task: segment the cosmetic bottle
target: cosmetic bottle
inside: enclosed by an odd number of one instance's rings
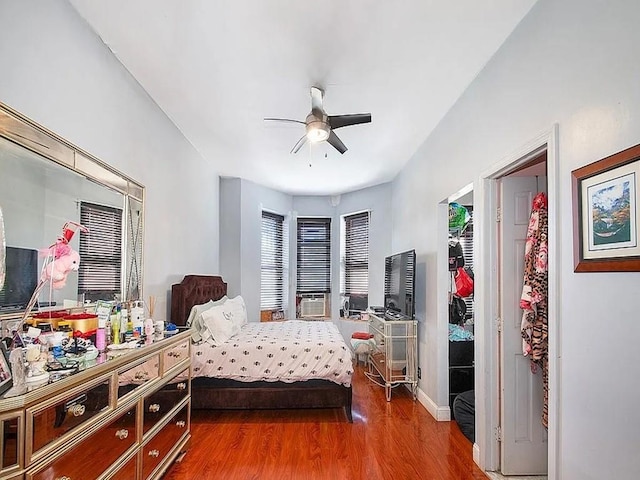
[[[103,327],[99,327],[96,331],[96,347],[100,352],[104,351],[106,347],[105,328]]]
[[[120,332],[121,341],[123,341],[125,335],[128,329],[129,318],[128,313],[128,309],[124,307],[126,306],[125,304],[121,310]]]
[[[120,342],[120,304],[116,308],[115,313],[111,315],[111,343],[118,345]]]
[[[145,335],[148,339],[153,337],[154,330],[155,328],[153,319],[149,318],[147,318],[144,323],[144,329]]]
[[[116,318],[112,323],[112,343],[115,344],[120,344],[120,319]]]

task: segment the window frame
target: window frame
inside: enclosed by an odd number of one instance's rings
[[[285,218],[283,215],[263,210],[261,217],[261,275],[260,298],[260,310],[283,310],[285,305],[286,296],[286,284],[285,279],[287,260],[286,262],[285,235],[286,231]],[[265,272],[274,272],[273,278],[276,280],[269,286],[273,293],[269,296],[265,284]],[[273,230],[266,232],[275,237],[275,241],[270,245],[265,244],[265,226],[274,226]],[[265,246],[273,246],[269,251]],[[266,263],[265,260],[271,260]]]
[[[299,217],[296,221],[296,281],[296,295],[313,294],[331,294],[331,217]]]
[[[340,290],[342,295],[350,297],[354,295],[363,296],[368,302],[369,284],[369,245],[370,211],[366,210],[342,216],[342,226],[344,230],[341,241],[341,286]]]

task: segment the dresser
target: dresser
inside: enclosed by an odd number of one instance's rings
[[[102,354],[78,373],[20,396],[0,399],[0,479],[55,480],[159,479],[173,461],[185,452],[190,438],[190,332],[182,332],[168,338],[157,338],[151,343],[136,349],[118,351],[113,355]]]
[[[385,388],[386,401],[390,401],[392,388],[405,383],[411,390],[415,401],[417,393],[417,320],[392,320],[370,313],[369,318],[369,333],[374,335],[375,348],[368,358],[368,369],[367,376],[372,380]]]

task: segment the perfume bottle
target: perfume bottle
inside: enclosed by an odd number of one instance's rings
[[[99,327],[96,332],[96,348],[101,352],[105,350],[106,346],[106,340],[105,327]]]
[[[149,318],[147,318],[144,323],[144,331],[147,338],[151,338],[153,336],[154,330],[155,328],[153,319]]]

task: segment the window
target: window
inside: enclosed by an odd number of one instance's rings
[[[297,293],[330,293],[330,289],[331,233],[330,218],[298,218],[297,223]]]
[[[285,263],[284,254],[284,217],[280,215],[264,211],[262,213],[261,236],[261,299],[260,306],[261,310],[279,310],[283,309],[284,301],[284,267]]]
[[[89,229],[88,233],[80,232],[79,252],[81,259],[78,275],[78,294],[84,294],[86,300],[112,299],[121,294],[122,237],[122,209],[85,202],[81,202],[80,211],[80,223]]]
[[[466,227],[460,236],[459,240],[462,247],[465,264],[465,268],[470,269],[473,273],[473,206],[466,206],[467,209],[471,217]],[[467,306],[466,318],[473,318],[473,295],[472,295],[464,299]]]
[[[365,310],[367,305],[368,297],[368,270],[369,212],[363,212],[350,215],[344,217],[344,230],[342,263],[343,265],[341,279],[341,290],[343,294],[352,297],[355,310]],[[365,308],[361,308],[363,304]]]

